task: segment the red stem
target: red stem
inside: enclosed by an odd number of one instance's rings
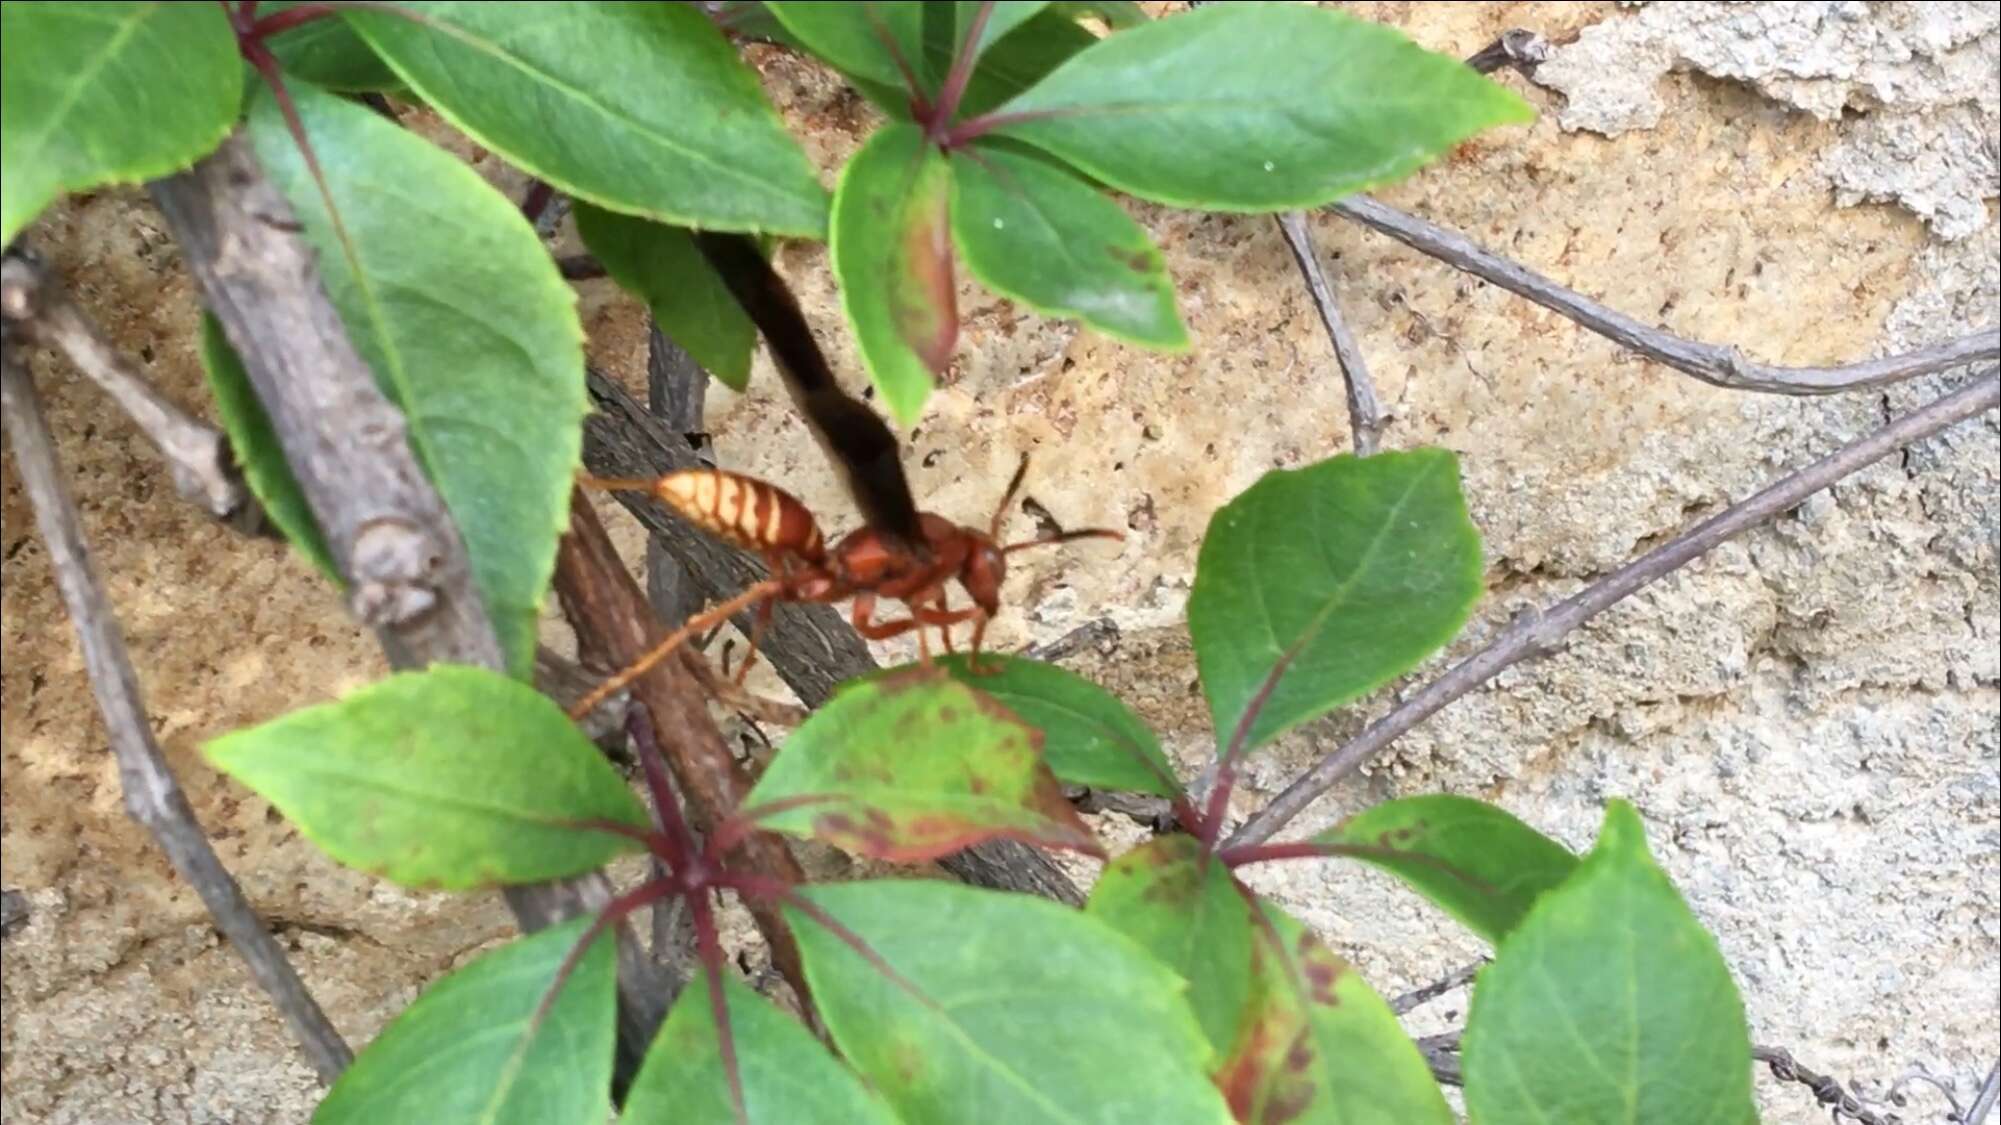
[[[984,0],[976,10],[964,41],[960,44],[946,79],[939,92],[936,115],[927,124],[927,136],[935,143],[942,144],[950,132],[951,119],[957,112],[970,79],[975,55],[974,48],[979,41],[994,9],[994,0]]]
[[[864,13],[877,37],[888,51],[905,84],[910,97],[910,105],[913,118],[929,127],[934,118],[931,105],[924,95],[922,86],[912,66],[902,53],[899,45],[875,11],[874,4],[864,2],[863,7]]]
[[[249,34],[259,41],[293,28],[335,14],[334,5],[323,3],[308,3],[274,13],[250,24]],[[245,3],[245,8],[254,9],[255,3]]]
[[[1217,853],[1219,860],[1232,869],[1251,863],[1302,858],[1327,858],[1343,854],[1335,849],[1341,846],[1304,842],[1248,845],[1222,849]]]
[[[697,947],[709,988],[711,1013],[717,1029],[719,1048],[729,1087],[733,1109],[739,1125],[750,1125],[737,1055],[723,987],[724,963],[713,908],[706,892],[698,891],[690,894],[689,903],[697,939]]]
[[[1051,109],[1001,113],[991,113],[979,116],[958,124],[949,129],[935,143],[948,150],[961,147],[993,130],[1020,123],[1059,117],[1076,111],[1068,109]]]
[[[726,887],[748,897],[776,900],[805,914],[814,922],[834,935],[888,979],[928,1006],[937,1006],[917,985],[906,978],[885,960],[862,938],[819,906],[799,895],[789,886],[774,878],[755,874],[735,874],[725,872],[716,879],[716,886]]]
[[[673,893],[674,888],[667,881],[655,879],[613,898],[600,912],[568,952],[538,1004],[529,1025],[531,1031],[540,1025],[581,958],[603,932],[624,917]]]
[[[627,728],[641,762],[654,803],[656,817],[662,827],[669,852],[662,856],[671,866],[682,868],[684,878],[691,873],[687,870],[700,853],[693,835],[681,813],[675,791],[669,780],[650,714],[644,706],[635,705],[630,708],[627,719]]]
[[[836,803],[845,799],[831,794],[806,794],[768,802],[747,808],[741,808],[712,830],[708,843],[708,855],[719,867],[721,857],[755,831],[757,824],[771,817],[798,808],[821,804]]]

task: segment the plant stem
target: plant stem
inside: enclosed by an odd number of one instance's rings
[[[1441,261],[1557,313],[1639,354],[1721,388],[1789,395],[1820,395],[1883,385],[2001,356],[2001,325],[1904,354],[1833,367],[1788,367],[1748,361],[1733,347],[1695,342],[1647,325],[1543,277],[1506,258],[1483,249],[1464,237],[1360,195],[1329,205],[1332,211],[1376,230]]]
[[[958,110],[972,73],[976,47],[992,14],[995,0],[984,0],[975,11],[964,40],[960,43],[947,76],[939,92],[936,111],[927,127],[927,136],[935,143],[943,144],[950,131],[952,119]]]
[[[319,3],[305,3],[256,20],[249,26],[252,37],[262,40],[299,26],[333,15],[335,10],[331,4]],[[255,12],[246,12],[247,17]],[[246,4],[246,9],[254,6]]]
[[[1788,510],[1815,493],[1903,447],[1992,408],[2001,400],[2001,371],[1991,367],[1957,389],[1734,504],[1551,607],[1520,613],[1493,641],[1428,684],[1300,776],[1253,817],[1228,841],[1231,847],[1265,841],[1335,783],[1354,772],[1403,733],[1523,659],[1551,651],[1563,636],[1628,596],[1733,537]]]
[[[1352,448],[1357,457],[1374,454],[1389,416],[1378,397],[1359,346],[1345,321],[1331,285],[1322,270],[1303,213],[1296,211],[1279,214],[1277,224],[1307,284],[1310,295],[1328,335],[1344,380],[1352,438]]]
[[[119,628],[89,554],[39,398],[9,339],[0,352],[0,417],[64,604],[76,629],[88,677],[118,766],[121,792],[128,814],[151,834],[181,878],[194,888],[207,910],[281,1014],[322,1081],[332,1083],[352,1060],[351,1052],[214,851],[164,757],[147,720],[144,701]]]

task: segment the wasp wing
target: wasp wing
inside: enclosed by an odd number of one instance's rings
[[[766,339],[787,388],[820,445],[841,472],[867,524],[921,553],[926,543],[894,434],[869,406],[846,393],[835,378],[790,289],[771,266],[750,236],[699,231],[695,238],[700,251]]]

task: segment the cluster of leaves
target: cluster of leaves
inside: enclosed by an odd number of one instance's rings
[[[690,5],[571,3],[555,18],[523,6],[412,1],[395,5],[4,4],[0,236],[10,241],[57,193],[164,174],[199,159],[239,123],[317,249],[329,294],[459,524],[512,675],[437,666],[215,741],[210,758],[271,801],[334,858],[412,887],[483,888],[576,874],[643,847],[670,870],[622,905],[679,894],[696,914],[706,972],[678,1000],[622,1108],[622,1120],[1450,1121],[1445,1099],[1387,1005],[1326,944],[1238,878],[1245,865],[1304,856],[1342,856],[1383,868],[1495,946],[1465,1034],[1466,1101],[1478,1120],[1750,1121],[1749,1052],[1739,1000],[1714,945],[1647,854],[1637,815],[1614,802],[1595,847],[1581,859],[1494,807],[1445,795],[1390,802],[1305,843],[1231,849],[1221,839],[1228,790],[1244,758],[1289,729],[1367,694],[1435,652],[1462,626],[1479,591],[1479,549],[1450,456],[1437,450],[1343,458],[1267,476],[1214,516],[1188,610],[1222,766],[1205,808],[1184,792],[1156,738],[1121,702],[1060,668],[1009,659],[997,675],[909,668],[850,685],[794,734],[744,805],[698,852],[664,801],[649,810],[526,676],[581,440],[583,339],[569,292],[522,212],[457,159],[346,96],[375,91],[426,104],[489,150],[570,196],[586,244],[718,376],[741,386],[754,333],[691,243],[693,228],[827,239],[847,318],[884,402],[910,422],[954,348],[956,261],[996,292],[1149,347],[1186,345],[1160,251],[1103,189],[1169,205],[1245,211],[1310,206],[1404,175],[1479,129],[1528,116],[1513,95],[1387,30],[1304,5],[1241,2],[1147,23],[1119,3],[735,4],[731,24],[822,58],[887,115],[827,193],[722,31]],[[370,1045],[321,1106],[320,1120],[600,1121],[609,1111],[614,968],[600,918],[522,938],[438,982]],[[887,860],[925,860],[995,836],[1103,855],[1060,793],[1060,782],[1168,796],[1189,830],[1110,859],[1086,910],[923,880],[785,888],[727,869],[723,844],[753,830],[790,834]],[[722,971],[710,911],[722,890],[783,904],[831,1047]],[[339,551],[322,539],[223,334],[211,323],[204,348],[218,405],[254,490],[296,545],[337,581]]]
[[[621,1121],[730,1120],[738,1104],[750,1121],[1452,1121],[1444,1095],[1388,1005],[1331,947],[1241,880],[1246,866],[1305,857],[1346,857],[1389,872],[1495,948],[1476,990],[1463,1045],[1467,1105],[1479,1121],[1751,1121],[1750,1058],[1742,1007],[1719,951],[1648,854],[1637,814],[1615,801],[1595,847],[1582,859],[1493,805],[1445,794],[1388,801],[1302,843],[1230,848],[1182,788],[1154,733],[1117,698],[1055,665],[1001,657],[1000,671],[974,675],[960,659],[887,671],[847,686],[793,734],[709,852],[655,848],[693,878],[657,888],[704,902],[718,889],[783,901],[833,1053],[770,1002],[718,970],[683,991],[630,1090]],[[334,858],[409,886],[470,888],[580,874],[661,834],[598,750],[546,698],[496,673],[438,666],[213,742],[210,759],[269,799]],[[1190,626],[1227,773],[1245,754],[1408,670],[1456,632],[1479,594],[1479,550],[1449,453],[1416,450],[1270,473],[1211,520],[1190,604]],[[431,988],[365,1051],[324,1102],[319,1120],[599,1120],[608,1110],[614,999],[609,944],[579,921],[489,953]],[[1082,913],[1031,897],[912,879],[780,888],[725,870],[722,848],[750,830],[774,831],[887,861],[921,862],[997,836],[1104,857],[1101,845],[1060,794],[1063,782],[1168,796],[1190,828],[1110,859]],[[592,940],[555,994],[550,987],[580,936]]]

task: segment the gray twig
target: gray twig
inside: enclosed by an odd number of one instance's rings
[[[351,1052],[209,844],[194,813],[160,751],[147,720],[144,703],[116,621],[89,555],[35,388],[10,348],[0,355],[0,414],[63,600],[78,634],[88,675],[118,766],[126,811],[152,835],[176,870],[197,892],[215,922],[247,964],[254,979],[272,999],[322,1080],[331,1083],[352,1059]]]
[[[1375,389],[1359,347],[1345,321],[1334,292],[1319,263],[1303,213],[1294,211],[1277,215],[1277,223],[1301,273],[1327,333],[1344,379],[1354,452],[1360,457],[1374,454],[1388,417]]]
[[[1532,76],[1536,68],[1552,56],[1555,50],[1541,35],[1525,29],[1512,29],[1502,33],[1495,41],[1465,60],[1466,65],[1484,75],[1505,68],[1512,68],[1526,76]]]
[[[1331,209],[1454,267],[1560,314],[1582,326],[1644,356],[1721,388],[1789,395],[1820,395],[1888,384],[2001,356],[2001,324],[1959,338],[1904,354],[1833,367],[1787,367],[1749,361],[1734,348],[1692,341],[1644,324],[1543,277],[1506,258],[1480,248],[1464,237],[1360,195],[1331,204]]]
[[[1781,1081],[1801,1083],[1811,1090],[1819,1104],[1830,1108],[1834,1120],[1838,1122],[1845,1117],[1861,1125],[1896,1125],[1897,1117],[1879,1115],[1866,1108],[1833,1077],[1818,1073],[1798,1063],[1787,1049],[1754,1045],[1752,1052],[1754,1060],[1765,1064],[1773,1075]]]
[[[239,355],[325,539],[351,589],[355,616],[374,627],[394,667],[410,668],[441,661],[502,669],[503,652],[473,585],[463,544],[443,502],[414,459],[401,413],[384,398],[347,335],[320,282],[312,250],[299,235],[300,223],[238,134],[188,171],[149,185],[212,311]],[[664,1014],[657,969],[621,927],[618,942],[620,993],[620,1073],[629,1078]],[[607,905],[612,893],[601,872],[573,879],[507,888],[503,894],[523,929],[531,932]]]
[[[1997,1060],[1987,1076],[1964,1118],[1965,1125],[1981,1125],[1996,1105],[1997,1095],[2001,1095],[2001,1060]]]
[[[217,519],[248,531],[263,523],[261,509],[242,482],[226,435],[185,411],[158,391],[124,356],[43,264],[24,254],[10,252],[0,266],[0,313],[15,326],[16,338],[56,345],[74,365],[108,394],[168,462],[178,492]]]
[[[877,668],[865,643],[830,605],[778,602],[760,650],[802,703],[811,709],[825,701],[839,683]],[[646,477],[701,464],[695,450],[684,437],[668,430],[610,378],[592,369],[587,381],[596,409],[585,421],[584,461],[589,472],[606,477]],[[683,566],[706,600],[722,600],[767,576],[761,566],[747,556],[694,529],[642,492],[612,493]],[[1011,840],[993,840],[941,859],[940,864],[967,883],[1033,894],[1080,906],[1084,896],[1040,851]],[[749,631],[749,613],[734,619],[739,628]]]
[[[1262,842],[1343,777],[1351,773],[1412,727],[1519,661],[1552,650],[1563,636],[1617,602],[1734,536],[1779,515],[1812,495],[1896,450],[1994,407],[2001,398],[2001,370],[1989,368],[1961,387],[1734,504],[1550,608],[1520,613],[1493,641],[1428,684],[1309,769],[1241,827],[1228,846]]]
[[[1097,618],[1086,622],[1047,642],[1027,646],[1016,654],[1020,659],[1054,663],[1084,649],[1096,647],[1108,649],[1117,646],[1121,634],[1117,624],[1109,618]]]
[[[1459,969],[1439,980],[1405,993],[1390,1001],[1391,1010],[1400,1016],[1452,990],[1471,983],[1489,962],[1483,958]]]

